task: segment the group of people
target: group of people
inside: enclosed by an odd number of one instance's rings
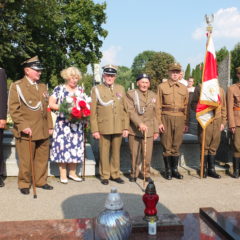
[[[129,180],[134,183],[138,178],[150,181],[150,170],[153,145],[153,141],[159,137],[163,148],[163,157],[165,168],[165,176],[169,181],[173,177],[179,179],[183,178],[178,169],[179,158],[180,154],[179,149],[182,143],[183,133],[188,131],[188,124],[189,108],[195,109],[199,99],[201,86],[193,87],[193,79],[189,79],[189,87],[180,82],[182,70],[180,64],[174,63],[169,66],[169,78],[158,86],[156,94],[150,90],[151,82],[150,76],[143,73],[136,78],[137,89],[130,90],[126,93],[122,86],[115,83],[118,69],[113,65],[103,66],[102,83],[93,87],[91,93],[91,104],[90,125],[93,138],[99,140],[99,151],[100,155],[99,168],[101,183],[106,186],[111,180],[123,185],[124,181],[120,176],[120,149],[123,137],[128,137],[131,156],[131,172]],[[84,94],[84,89],[78,85],[82,77],[80,71],[75,67],[66,68],[61,73],[61,77],[65,80],[64,84],[56,86],[50,97],[46,85],[40,82],[40,78],[43,67],[37,56],[25,61],[22,65],[24,72],[23,78],[11,84],[8,97],[8,111],[14,123],[13,132],[16,139],[16,145],[19,162],[18,186],[21,194],[29,194],[29,190],[32,184],[32,174],[34,174],[36,187],[52,191],[52,186],[47,183],[47,176],[49,153],[50,146],[50,160],[55,162],[59,165],[60,183],[67,184],[69,179],[79,182],[83,181],[76,173],[77,164],[83,162],[84,156],[84,133],[85,121],[71,122],[60,110],[60,106],[67,97]],[[233,161],[234,177],[239,178],[240,150],[240,93],[239,82],[228,88],[227,104],[225,98],[224,91],[220,87],[220,106],[216,109],[214,121],[206,128],[206,140],[204,154],[204,177],[210,176],[216,178],[220,178],[215,169],[215,156],[220,140],[220,134],[227,122],[227,111],[229,127],[234,137],[234,156]],[[0,143],[2,143],[3,130],[6,124],[7,104],[7,96],[6,75],[4,70],[0,68]],[[0,177],[3,172],[3,158],[2,147],[0,146]],[[51,110],[57,113],[56,121],[53,125]],[[189,93],[194,91],[190,105],[189,103]],[[0,186],[4,187],[4,181],[0,178]],[[237,70],[237,74],[240,80],[240,66]],[[198,135],[201,137],[201,127]],[[33,166],[33,172],[31,168],[31,159]],[[51,143],[49,139],[52,134]]]

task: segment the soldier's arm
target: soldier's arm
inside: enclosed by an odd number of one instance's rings
[[[128,132],[129,127],[129,120],[130,122],[129,117],[129,115],[127,110],[128,106],[127,108],[126,98],[126,95],[125,90],[126,89],[122,88],[123,99],[123,103],[124,107],[123,105],[124,109],[123,107],[124,113],[123,112],[124,116],[124,126],[123,126],[125,131],[127,130]],[[126,138],[128,133],[126,135],[126,131],[124,134],[124,138],[125,136]]]
[[[156,102],[156,113],[158,124],[159,125],[163,124],[162,123],[162,119],[161,117],[162,111],[162,90],[159,84],[157,91]]]
[[[233,93],[231,88],[229,86],[227,93],[227,110],[228,122],[229,128],[233,128],[237,126],[235,124],[234,113],[233,109],[234,103],[234,98]]]
[[[16,84],[12,83],[10,87],[8,99],[9,112],[11,117],[19,132],[24,130],[25,129],[30,128],[30,126],[23,117],[22,111],[19,109],[21,108],[19,96],[18,96],[16,88]]]
[[[189,94],[187,90],[187,87],[186,89],[186,95],[184,104],[185,114],[185,125],[188,126],[189,124],[189,113],[188,115],[189,112],[189,108],[188,110],[189,106],[188,102],[189,100]]]
[[[1,69],[0,67],[0,105],[1,103],[0,112],[0,120],[4,120],[4,121],[6,120],[7,112],[7,86],[6,75],[4,69]]]
[[[90,119],[91,131],[92,133],[99,132],[97,120],[97,99],[95,91],[95,87],[92,88],[91,99],[91,104],[90,111],[91,109]]]
[[[134,104],[134,101],[130,93],[127,93],[126,97],[127,109],[128,115],[131,122],[137,127],[139,127],[142,122],[137,113],[136,112]]]
[[[226,102],[226,98],[225,93],[223,89],[221,89],[222,94],[220,95],[222,95],[221,100],[221,115],[222,123],[225,127],[227,120],[227,113]]]

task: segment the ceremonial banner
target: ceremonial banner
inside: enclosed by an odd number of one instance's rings
[[[214,110],[219,106],[220,102],[219,87],[217,69],[217,64],[215,50],[213,42],[211,33],[208,33],[208,37],[206,54],[205,59],[203,71],[201,91],[199,102],[196,109],[196,116],[198,121],[202,127],[204,130],[210,122],[214,119]]]

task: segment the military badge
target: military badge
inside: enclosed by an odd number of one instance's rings
[[[43,97],[45,98],[49,98],[49,94],[48,91],[44,91],[46,92],[43,92]]]
[[[116,93],[116,97],[119,99],[122,98],[122,94],[120,93]]]

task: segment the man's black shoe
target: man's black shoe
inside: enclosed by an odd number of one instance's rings
[[[152,182],[153,181],[150,177],[146,177],[145,180],[147,182]]]
[[[48,184],[46,184],[42,186],[38,186],[38,188],[41,188],[45,190],[53,190],[53,187]]]
[[[135,177],[130,177],[129,180],[131,182],[136,182],[137,178]]]
[[[103,185],[108,185],[109,183],[108,179],[102,179],[101,182]]]
[[[20,191],[22,194],[27,195],[30,193],[29,188],[21,188]]]
[[[151,182],[153,180],[149,177],[145,177],[145,181],[147,182]],[[144,180],[144,176],[143,175],[139,175],[139,177],[138,178],[142,180]]]
[[[124,184],[124,180],[120,178],[116,178],[114,179],[112,178],[111,180],[116,182],[120,184]]]
[[[0,187],[4,187],[5,185],[3,180],[1,176],[0,177]]]

